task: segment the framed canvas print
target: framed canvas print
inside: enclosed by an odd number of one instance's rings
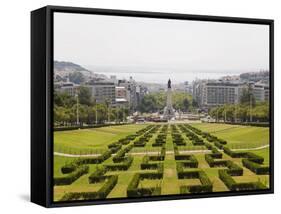
[[[47,207],[162,200],[273,193],[273,20],[130,11],[48,6],[31,12],[31,201]]]

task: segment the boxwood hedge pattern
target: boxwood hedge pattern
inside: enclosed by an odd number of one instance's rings
[[[88,192],[71,192],[67,193],[60,199],[61,201],[74,200],[89,200],[106,198],[115,186],[118,186],[118,173],[113,175],[107,173],[111,171],[128,171],[134,160],[134,156],[129,153],[134,147],[146,147],[148,143],[153,147],[160,147],[161,151],[156,155],[147,154],[143,156],[140,165],[140,170],[134,174],[127,187],[127,197],[140,197],[161,195],[161,184],[147,187],[143,187],[140,183],[144,179],[153,180],[157,179],[161,181],[164,175],[164,164],[166,153],[166,144],[168,134],[172,137],[174,160],[176,164],[177,179],[199,179],[200,185],[180,185],[180,193],[183,194],[213,192],[213,184],[203,169],[198,168],[199,164],[196,155],[185,153],[184,148],[187,144],[195,146],[205,146],[207,153],[205,156],[205,160],[211,168],[218,168],[218,176],[228,189],[232,191],[263,189],[267,188],[264,184],[259,181],[247,182],[236,182],[233,177],[238,176],[243,176],[243,167],[247,168],[257,175],[265,175],[269,174],[269,166],[263,164],[265,158],[250,152],[242,152],[229,149],[226,141],[215,136],[207,132],[204,132],[188,124],[176,124],[166,125],[149,125],[135,133],[122,138],[108,145],[108,150],[96,157],[87,157],[79,158],[67,163],[61,167],[61,172],[64,176],[54,178],[54,186],[70,185],[82,176],[89,173],[89,164],[96,164],[96,169],[88,177],[89,184],[95,184],[99,183],[103,185],[98,191]],[[241,158],[241,166],[235,162],[226,158],[225,154],[233,158]]]
[[[101,199],[105,199],[107,196],[115,186],[117,184],[118,180],[118,176],[116,175],[111,175],[113,176],[108,176],[103,179],[104,183],[102,187],[97,191],[89,192],[71,192],[64,194],[64,196],[59,200],[62,201],[81,200],[88,200]]]
[[[181,194],[192,193],[197,193],[212,192],[213,186],[212,182],[210,180],[204,171],[200,170],[195,170],[197,171],[188,171],[184,172],[181,177],[178,178],[181,179],[199,179],[201,184],[202,185],[181,185],[180,188],[180,192]]]

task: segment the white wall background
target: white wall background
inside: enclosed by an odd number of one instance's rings
[[[281,120],[280,113],[281,103],[279,96],[281,85],[280,62],[281,14],[279,0],[257,0],[253,1],[249,0],[142,0],[85,0],[81,1],[65,0],[8,0],[1,1],[0,24],[0,76],[1,101],[0,110],[1,114],[0,125],[0,185],[0,213],[22,212],[35,213],[103,213],[174,213],[178,212],[191,213],[252,213],[256,214],[279,210],[281,197],[281,188],[280,165],[281,159],[279,154],[280,148]],[[275,195],[246,196],[202,199],[123,204],[50,209],[45,209],[29,202],[30,158],[30,63],[30,11],[46,5],[58,5],[120,9],[167,12],[208,15],[231,16],[257,18],[275,19],[275,134]]]

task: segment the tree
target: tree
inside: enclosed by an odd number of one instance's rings
[[[167,94],[164,92],[155,92],[157,93],[152,93],[145,95],[143,99],[142,99],[138,108],[142,113],[151,113],[163,110],[166,105]],[[179,109],[188,111],[189,106],[190,101],[191,103],[191,96],[186,94],[185,92],[172,92],[172,98],[173,108],[177,110]]]
[[[80,72],[72,72],[74,73],[70,73],[69,76],[69,80],[74,83],[76,84],[80,84],[85,81],[85,79],[84,75]]]
[[[71,96],[66,93],[63,93],[57,92],[55,90],[54,95],[54,105],[65,107],[69,107],[73,106],[76,102],[74,98],[74,97]]]
[[[81,86],[79,89],[79,103],[83,105],[92,105],[92,100],[91,96],[92,98],[91,90],[89,88]]]
[[[241,96],[240,97],[240,103],[244,105],[249,105],[251,104],[253,108],[255,106],[256,102],[255,98],[252,91],[252,87],[249,85],[248,87],[243,89],[242,92]]]
[[[224,120],[234,122],[236,118],[237,120],[241,122],[249,122],[249,119],[251,115],[252,117],[252,121],[255,122],[268,122],[269,120],[269,103],[267,102],[260,102],[255,104],[257,105],[251,109],[249,105],[241,104],[229,104],[222,106],[213,108],[209,110],[209,114],[210,116],[219,120],[223,119]]]
[[[192,105],[195,109],[196,108],[198,107],[198,103],[194,98],[192,101]]]
[[[184,111],[188,111],[189,109],[189,100],[186,98],[184,98],[183,103],[183,109]]]

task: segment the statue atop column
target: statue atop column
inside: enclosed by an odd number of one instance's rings
[[[169,78],[168,83],[168,88],[171,88],[171,80]]]
[[[164,116],[163,114],[164,119],[170,120],[174,118],[175,116],[175,112],[172,105],[172,94],[171,85],[171,81],[169,78],[167,86],[167,92],[166,105],[164,109]]]

